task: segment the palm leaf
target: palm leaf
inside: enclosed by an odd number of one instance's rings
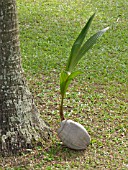
[[[62,71],[64,72],[61,72],[60,77],[60,91],[62,96],[64,96],[66,92],[65,88],[67,79],[68,77],[68,73],[66,71]]]
[[[70,57],[69,57],[66,69],[67,71],[71,71],[71,69],[70,65],[73,61],[75,58],[75,57],[79,51],[80,48],[84,40],[90,26],[93,19],[95,15],[95,12],[89,19],[85,26],[84,27],[74,43],[72,47]]]
[[[64,71],[63,71],[60,76],[60,83],[61,95],[64,97],[65,94],[67,89],[69,86],[69,85],[74,78],[83,73],[80,71],[76,71],[71,73]]]
[[[71,63],[70,62],[69,70],[71,70],[76,66],[79,61],[90,48],[96,43],[97,39],[103,35],[103,33],[104,33],[110,28],[108,27],[98,32],[89,38],[84,44],[79,51],[77,55],[77,56],[74,57],[74,61],[73,59]]]

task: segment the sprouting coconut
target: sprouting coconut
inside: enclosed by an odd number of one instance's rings
[[[68,147],[72,149],[78,150],[82,150],[86,148],[90,143],[90,137],[86,129],[80,124],[71,120],[65,120],[63,110],[63,103],[67,88],[73,79],[83,73],[79,70],[75,71],[73,71],[76,66],[80,60],[91,47],[96,43],[97,39],[103,35],[109,28],[109,27],[106,28],[98,32],[92,36],[84,43],[83,42],[85,38],[95,14],[93,14],[89,19],[88,21],[77,38],[72,47],[70,56],[69,57],[66,67],[66,69],[61,72],[60,77],[60,88],[61,96],[60,113],[61,125],[59,129],[58,130],[58,135],[62,142]]]

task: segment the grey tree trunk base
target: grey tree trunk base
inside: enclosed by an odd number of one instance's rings
[[[18,23],[16,5],[16,0],[0,0],[0,155],[9,156],[12,154],[19,152],[24,149],[32,147],[39,141],[42,141],[49,137],[49,133],[50,129],[40,117],[40,115],[36,108],[35,103],[34,105],[33,97],[30,92],[28,86],[24,77],[24,73],[22,69],[21,60],[20,48],[19,35]]]

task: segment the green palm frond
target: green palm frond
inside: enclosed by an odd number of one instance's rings
[[[73,71],[75,67],[78,63],[80,60],[91,47],[96,43],[97,39],[103,35],[109,28],[109,27],[106,28],[100,31],[99,31],[88,39],[84,44],[83,42],[84,40],[90,27],[90,26],[95,15],[94,13],[89,19],[87,23],[84,27],[74,43],[71,50],[71,54],[70,55],[66,66],[66,70],[61,72],[60,77],[60,90],[62,98],[61,97],[60,112],[60,116],[62,121],[64,119],[63,110],[63,100],[66,93],[68,87],[71,82],[74,78],[83,73],[80,71]]]
[[[72,47],[70,56],[67,63],[66,70],[69,71],[70,64],[72,63],[75,57],[75,55],[76,57],[78,53],[83,42],[88,31],[92,21],[95,15],[95,12],[89,19],[87,23],[84,27],[74,43]]]
[[[69,71],[69,68],[75,57],[75,55],[76,57],[78,53],[83,42],[88,31],[92,21],[95,15],[95,12],[89,19],[87,23],[84,27],[74,43],[72,47],[70,57],[69,57],[67,65],[66,70]]]
[[[75,55],[72,59],[72,60],[69,65],[68,68],[69,71],[73,70],[79,61],[85,54],[91,47],[92,49],[92,46],[96,43],[97,39],[103,35],[109,28],[109,27],[106,28],[98,32],[89,38],[83,45],[79,50],[77,54],[78,55]]]
[[[61,71],[60,80],[60,88],[61,94],[64,98],[64,96],[69,85],[74,78],[83,73],[80,71],[76,71],[71,73],[64,71],[62,73]]]

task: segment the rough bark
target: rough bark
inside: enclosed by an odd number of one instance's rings
[[[21,65],[20,56],[20,47],[18,33],[17,15],[16,6],[16,0],[0,0],[0,153],[4,155],[9,155],[13,153],[17,153],[19,151],[23,148],[32,147],[37,140],[42,139],[46,139],[49,133],[49,129],[43,121],[42,121],[36,108],[31,94],[26,83]]]

